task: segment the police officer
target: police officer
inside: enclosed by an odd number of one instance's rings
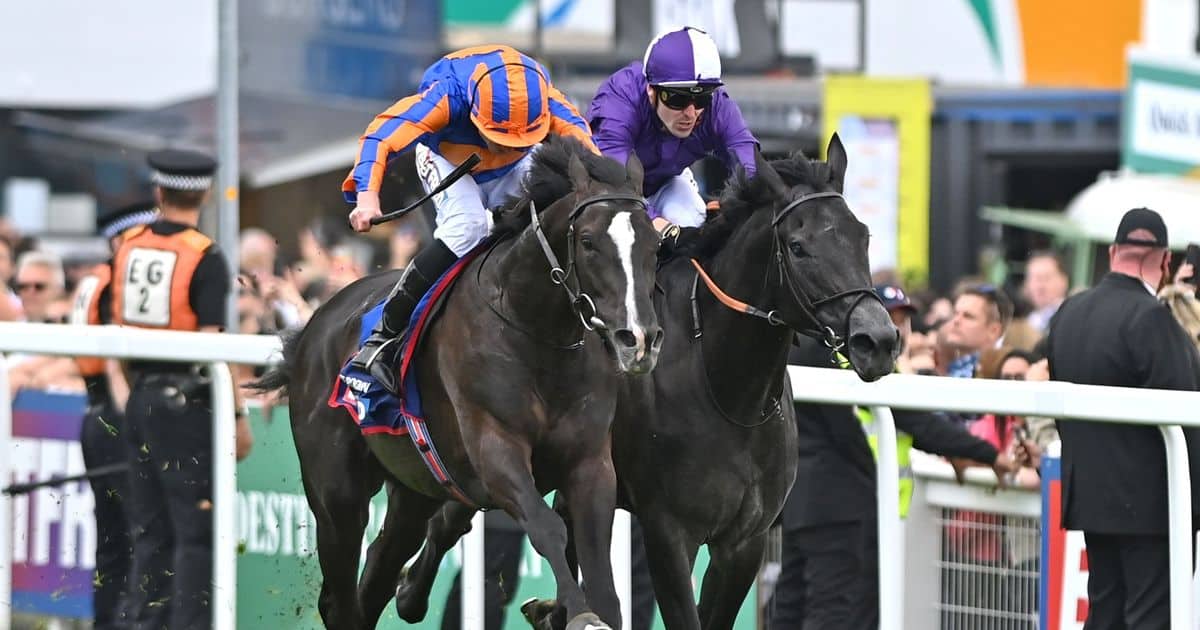
[[[1155,427],[1061,420],[1057,422],[1062,444],[1062,527],[1084,532],[1087,549],[1089,613],[1084,629],[1168,628],[1170,615],[1166,466],[1163,438]],[[1170,257],[1167,227],[1158,213],[1142,207],[1125,213],[1109,250],[1110,271],[1092,288],[1066,300],[1051,320],[1046,347],[1051,379],[1084,384],[1180,390],[1200,390],[1200,361],[1194,345],[1167,308],[1154,295],[1166,277]],[[1185,428],[1193,488],[1199,481],[1197,463],[1200,459],[1200,432]],[[1195,515],[1200,494],[1193,492],[1192,509]]]
[[[128,387],[114,360],[97,357],[78,357],[75,362],[86,386],[88,405],[82,421],[80,443],[95,502],[94,511],[96,526],[95,575],[93,581],[93,629],[102,630],[124,627],[127,610],[131,542],[122,503],[128,495],[127,470],[112,470],[127,463],[129,459],[122,433],[124,429],[123,410],[128,394]],[[77,325],[99,325],[111,323],[111,292],[112,260],[94,267],[77,285],[72,304],[71,323]],[[100,235],[107,239],[113,253],[119,248],[124,230],[152,222],[158,215],[153,203],[140,203],[115,210],[100,217],[97,223]]]
[[[876,446],[873,416],[857,407],[810,403],[796,403],[800,450],[796,480],[784,507],[782,568],[772,600],[769,628],[814,630],[874,628],[879,624],[876,498]],[[1011,459],[942,414],[895,409],[893,413],[897,428],[897,463],[901,466],[900,513],[906,517],[912,498],[910,452],[913,447],[942,456],[967,458],[993,467],[998,475],[1016,468]],[[875,288],[906,343],[911,331],[912,305],[900,287],[883,286]],[[813,367],[836,367],[827,347],[807,337],[799,337],[790,357],[791,364]]]
[[[126,412],[127,442],[133,457],[127,513],[131,521],[134,554],[131,616],[135,629],[211,628],[212,570],[212,416],[207,379],[198,366],[180,363],[131,360],[125,364],[131,386]],[[201,207],[206,202],[216,164],[210,157],[195,152],[168,150],[150,154],[149,160],[160,216],[155,222],[126,231],[113,263],[113,320],[116,324],[163,330],[219,332],[224,329],[231,282],[230,266],[213,241],[196,229]]]

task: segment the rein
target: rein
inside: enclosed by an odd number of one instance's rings
[[[550,278],[553,283],[563,287],[570,301],[572,310],[579,319],[586,331],[608,330],[608,324],[598,317],[594,301],[582,288],[578,276],[575,272],[575,250],[574,241],[575,221],[586,208],[597,203],[609,201],[628,201],[645,208],[645,200],[637,195],[622,193],[608,193],[590,196],[579,202],[568,215],[567,248],[567,265],[565,270],[556,257],[542,228],[535,205],[531,199],[530,204],[531,223],[542,251],[550,266]],[[616,212],[631,212],[631,208],[619,208]],[[567,281],[575,275],[575,288]]]
[[[772,249],[778,271],[780,284],[786,286],[793,299],[812,326],[800,326],[786,322],[779,314],[777,309],[765,310],[733,298],[723,291],[695,259],[689,259],[697,273],[697,283],[700,279],[722,305],[735,311],[763,319],[773,326],[786,326],[797,332],[821,341],[833,352],[839,352],[845,345],[845,339],[830,327],[822,325],[816,314],[821,307],[841,298],[854,295],[858,297],[846,312],[846,320],[843,324],[843,331],[849,330],[849,318],[862,300],[867,298],[880,299],[871,288],[854,288],[828,295],[816,300],[809,300],[802,292],[797,290],[789,269],[784,260],[782,238],[776,229],[781,221],[791,212],[806,202],[824,198],[845,199],[839,192],[825,191],[802,195],[781,209],[772,219],[773,240]],[[696,288],[694,284],[691,298],[693,302],[694,336],[698,338],[702,334],[698,318]]]

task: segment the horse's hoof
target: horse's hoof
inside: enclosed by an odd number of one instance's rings
[[[415,596],[413,587],[404,580],[397,586],[395,601],[396,612],[401,619],[412,624],[418,623],[424,619],[428,610],[428,598],[422,598]]]
[[[576,616],[566,625],[566,630],[612,630],[610,626],[601,621],[599,617],[593,613],[588,612]]]
[[[553,630],[553,614],[556,610],[557,604],[556,599],[544,600],[534,597],[527,600],[521,604],[520,610],[527,622],[536,630]]]

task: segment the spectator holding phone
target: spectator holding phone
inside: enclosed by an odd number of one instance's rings
[[[1174,274],[1173,283],[1165,286],[1158,293],[1158,298],[1166,304],[1175,318],[1188,334],[1192,342],[1200,349],[1200,301],[1196,296],[1200,275],[1196,273],[1197,266],[1200,266],[1200,245],[1190,244],[1187,249],[1186,257]]]

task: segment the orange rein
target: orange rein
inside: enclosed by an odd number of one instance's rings
[[[773,311],[767,312],[732,297],[725,293],[711,278],[702,267],[698,261],[693,258],[690,261],[700,277],[713,295],[725,306],[735,311],[762,318],[774,325],[783,325],[782,321],[778,319],[777,314]]]

